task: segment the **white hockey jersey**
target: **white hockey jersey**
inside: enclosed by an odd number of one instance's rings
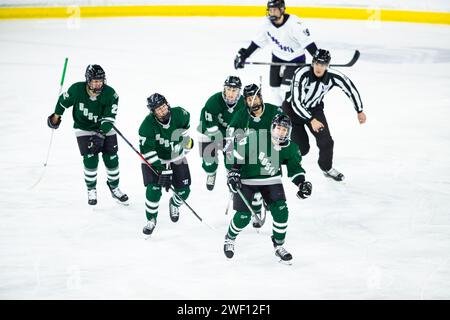
[[[305,54],[305,48],[310,44],[314,42],[310,35],[310,33],[308,29],[300,19],[300,18],[294,15],[285,15],[286,20],[280,27],[275,27],[267,17],[264,18],[264,22],[259,33],[253,42],[261,48],[270,45],[272,50],[273,55],[284,61],[290,61]]]

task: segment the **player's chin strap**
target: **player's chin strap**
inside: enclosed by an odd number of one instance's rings
[[[152,166],[136,148],[131,144],[117,128],[114,124],[113,128],[117,133],[133,150],[150,169],[159,177],[160,173],[155,169]],[[178,200],[184,203],[190,210],[200,221],[204,223],[210,228],[213,230],[217,230],[211,226],[204,221],[203,220],[188,203],[177,194],[172,186],[168,188],[173,191],[174,196],[176,196]]]
[[[252,62],[248,61],[250,62],[245,62],[245,64],[254,65],[260,65],[281,66],[288,66],[301,67],[307,65],[309,65],[309,63],[299,63],[279,62]],[[350,67],[354,65],[358,60],[360,56],[360,54],[359,50],[355,50],[354,54],[352,58],[349,62],[342,64],[330,64],[330,67]]]

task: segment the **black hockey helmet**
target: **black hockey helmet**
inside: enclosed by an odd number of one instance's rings
[[[261,90],[256,84],[251,84],[244,87],[243,94],[245,102],[245,104],[249,109],[252,113],[256,111],[260,108],[263,107],[263,101],[262,97]],[[260,104],[254,104],[254,102],[256,95],[260,100]],[[246,101],[248,97],[253,97],[252,101],[250,104]]]
[[[242,83],[239,77],[235,76],[229,76],[225,79],[224,84],[224,88],[222,92],[222,96],[227,106],[231,108],[234,107],[239,99],[240,95],[240,90],[242,86]],[[236,98],[232,100],[228,99],[225,92],[227,87],[230,88],[235,88],[239,89]]]
[[[155,113],[155,116],[160,121],[164,123],[167,123],[170,118],[171,113],[170,110],[170,106],[165,97],[159,93],[155,93],[153,94],[147,98],[147,106],[151,113],[154,113],[156,109],[165,104],[167,105],[168,109],[168,111],[166,115],[162,118],[157,117]]]
[[[85,74],[86,82],[88,85],[90,90],[91,90],[95,93],[100,93],[103,88],[103,86],[106,82],[106,77],[104,69],[99,65],[95,64],[91,64],[87,66]],[[92,88],[89,85],[92,80],[102,80],[103,84],[101,88],[100,89]]]
[[[269,13],[269,8],[278,8],[283,16],[284,12],[285,12],[285,1],[283,0],[269,0],[267,3],[267,15],[269,19],[269,20],[273,21],[278,19],[277,18],[276,16],[271,16]]]
[[[232,87],[241,89],[240,88],[242,87],[242,83],[239,77],[237,76],[228,76],[224,82],[224,86]]]
[[[331,56],[328,50],[322,49],[318,49],[313,56],[312,62],[314,63],[327,64],[327,65],[329,64],[331,60]]]
[[[272,121],[271,128],[271,136],[274,142],[280,146],[284,146],[288,144],[289,142],[292,130],[292,124],[291,120],[287,115],[283,114],[276,114]],[[287,129],[287,131],[286,135],[282,136],[279,135],[274,132],[274,130],[278,125]]]

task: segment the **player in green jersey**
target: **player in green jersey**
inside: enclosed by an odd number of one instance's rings
[[[242,85],[240,78],[236,76],[228,76],[224,82],[223,91],[216,93],[209,98],[202,109],[200,115],[200,123],[197,130],[199,131],[199,144],[200,156],[202,159],[202,167],[207,174],[207,179],[206,186],[208,190],[213,190],[215,183],[219,159],[218,158],[218,152],[223,150],[225,135],[226,137],[226,129],[232,118],[239,110],[245,109],[243,98],[240,93]]]
[[[169,203],[169,211],[170,217],[173,222],[177,222],[179,218],[179,207],[183,204],[179,198],[185,200],[189,197],[190,190],[191,178],[188,164],[185,155],[193,148],[193,141],[188,134],[188,130],[190,127],[190,113],[181,107],[171,107],[164,96],[158,93],[153,93],[147,100],[147,106],[151,113],[146,117],[139,128],[140,150],[143,156],[159,174],[159,176],[149,168],[147,164],[142,164],[142,169],[144,184],[146,187],[146,211],[147,223],[142,232],[147,236],[152,234],[156,226],[158,213],[159,203],[162,193],[162,187],[169,191],[172,185],[177,195],[172,196]]]
[[[282,113],[282,110],[276,106],[263,101],[261,90],[256,84],[251,84],[244,87],[243,94],[246,108],[239,110],[233,117],[227,130],[227,144],[225,148],[227,156],[227,162],[233,163],[233,156],[232,152],[233,141],[238,141],[243,137],[248,135],[253,132],[263,130],[269,132],[272,120],[276,114]],[[263,201],[260,193],[255,193],[252,203],[253,210],[261,217],[264,216],[262,211]],[[256,228],[261,228],[262,224],[255,220],[253,220],[252,225]],[[266,220],[262,219],[260,220],[263,222]],[[231,167],[228,164],[228,169]]]
[[[297,144],[290,141],[292,125],[288,116],[284,114],[278,114],[272,119],[270,133],[264,130],[253,132],[239,141],[234,147],[233,152],[237,160],[228,174],[228,185],[231,191],[235,193],[234,198],[234,208],[236,212],[230,223],[225,239],[224,252],[227,258],[232,258],[234,254],[234,245],[236,237],[250,222],[251,214],[248,208],[240,196],[236,193],[240,189],[245,199],[251,199],[256,192],[260,192],[270,211],[273,218],[272,233],[272,242],[275,249],[275,255],[280,258],[282,262],[290,263],[292,255],[283,247],[288,224],[288,210],[281,178],[281,165],[286,165],[289,177],[293,183],[299,187],[298,197],[304,199],[310,196],[312,191],[312,186],[310,182],[305,181],[305,172],[301,165],[301,155]]]
[[[119,97],[113,88],[106,84],[105,72],[100,65],[93,64],[87,67],[85,74],[86,81],[74,83],[68,90],[60,95],[54,111],[47,119],[48,126],[53,129],[57,129],[61,122],[62,116],[66,109],[73,107],[72,112],[75,132],[80,152],[83,157],[85,183],[88,190],[88,205],[97,205],[97,194],[96,190],[97,180],[97,171],[99,160],[99,153],[101,153],[107,174],[107,184],[113,197],[123,204],[127,204],[128,196],[119,189],[119,167],[117,135],[112,128],[117,114]]]

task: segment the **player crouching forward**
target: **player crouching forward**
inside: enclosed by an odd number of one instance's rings
[[[151,235],[156,225],[160,198],[162,194],[161,188],[164,187],[168,192],[172,185],[175,192],[170,200],[169,207],[170,218],[173,222],[177,222],[179,218],[179,208],[183,202],[181,201],[188,198],[190,191],[191,178],[187,161],[185,157],[186,153],[192,149],[193,145],[193,141],[188,135],[188,130],[190,126],[190,113],[180,107],[171,108],[165,97],[158,93],[153,93],[147,100],[147,106],[151,113],[146,117],[139,128],[140,144],[140,150],[143,156],[160,175],[156,175],[144,162],[142,166],[143,180],[146,187],[146,216],[148,221],[143,230],[144,235]]]
[[[227,258],[232,258],[234,254],[234,245],[236,237],[250,222],[251,214],[246,204],[237,193],[239,189],[245,199],[251,199],[256,192],[260,192],[268,206],[273,218],[272,235],[272,240],[276,256],[280,258],[282,262],[289,263],[292,259],[292,255],[283,247],[288,224],[288,210],[281,178],[281,164],[286,164],[288,175],[294,184],[299,186],[298,197],[304,199],[310,196],[312,191],[312,186],[310,182],[305,181],[305,172],[301,165],[301,157],[298,146],[290,140],[292,125],[289,117],[283,114],[278,114],[273,118],[270,133],[265,132],[253,133],[239,142],[233,151],[236,158],[240,159],[228,173],[227,180],[230,190],[235,193],[234,198],[234,208],[236,212],[230,223],[225,239],[224,252]]]

